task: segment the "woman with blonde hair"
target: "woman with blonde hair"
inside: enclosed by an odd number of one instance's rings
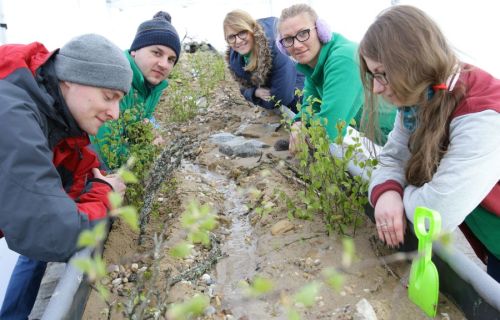
[[[278,18],[270,17],[256,20],[243,10],[234,10],[227,14],[223,23],[224,33],[228,46],[226,57],[231,73],[240,86],[240,90],[246,100],[267,109],[275,109],[278,102],[295,111],[298,97],[294,94],[296,89],[302,89],[304,76],[296,71],[293,61],[278,51],[275,44],[275,25]]]
[[[375,111],[377,95],[398,107],[395,126],[380,155],[380,165],[373,173],[369,193],[370,201],[375,209],[375,217],[379,238],[391,246],[396,246],[404,241],[406,218],[412,221],[416,206],[425,206],[441,213],[443,229],[450,232],[459,225],[479,257],[486,263],[488,273],[500,282],[500,158],[500,81],[481,69],[459,61],[435,22],[422,11],[414,7],[401,5],[390,8],[380,14],[365,34],[360,44],[359,57],[368,110]]]
[[[303,104],[300,113],[295,117],[290,138],[290,152],[297,152],[299,128],[303,125],[301,121],[305,112],[305,119],[309,121],[310,116],[306,110],[310,104],[314,113],[313,119],[319,119],[332,143],[337,136],[337,122],[342,121],[348,124],[354,119],[359,120],[361,116],[363,101],[363,90],[359,74],[359,66],[357,60],[357,44],[349,40],[340,34],[331,32],[326,22],[319,18],[313,8],[306,4],[296,4],[282,10],[277,28],[279,35],[277,43],[279,49],[297,61],[297,69],[306,76],[304,88]],[[382,131],[388,133],[392,127],[394,119],[395,112],[390,111],[381,115],[380,121]]]

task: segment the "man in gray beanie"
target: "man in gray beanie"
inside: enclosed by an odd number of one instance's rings
[[[110,206],[107,195],[113,190],[123,195],[126,186],[118,176],[100,174],[98,156],[89,147],[88,134],[95,134],[105,121],[119,118],[119,100],[131,89],[132,73],[129,63],[119,48],[102,36],[89,34],[72,39],[58,51],[50,52],[41,44],[37,42],[26,45],[5,45],[0,47],[0,149],[9,151],[0,153],[0,231],[0,237],[4,236],[10,249],[21,253],[10,280],[0,314],[0,319],[27,319],[32,308],[48,261],[66,261],[77,249],[76,243],[80,232],[106,219]]]
[[[153,115],[161,96],[168,85],[167,78],[178,60],[181,48],[179,36],[171,23],[171,18],[168,13],[160,11],[155,14],[153,18],[140,24],[130,49],[125,51],[125,55],[129,61],[134,74],[131,92],[120,102],[120,109],[122,113],[126,111],[137,116],[132,117],[131,122],[136,122],[148,119],[155,124]],[[110,122],[102,127],[96,136],[91,136],[92,143],[106,167],[110,169],[116,169],[124,163],[130,155],[128,141],[126,128],[132,123],[126,123]],[[161,141],[159,134],[156,141]]]

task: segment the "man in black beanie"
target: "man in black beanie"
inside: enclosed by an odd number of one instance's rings
[[[105,220],[110,209],[108,193],[113,190],[121,194],[126,190],[122,179],[114,175],[103,176],[99,170],[100,164],[96,155],[89,147],[88,134],[95,134],[105,121],[119,118],[119,100],[131,89],[132,71],[128,62],[119,48],[104,37],[94,34],[88,34],[74,38],[59,50],[50,52],[38,41],[27,45],[0,45],[0,150],[0,222],[0,237],[4,236],[9,248],[20,255],[10,280],[0,314],[2,320],[27,319],[33,306],[48,261],[66,261],[77,249],[77,239],[81,231],[92,227],[98,222]]]
[[[131,90],[120,103],[120,109],[122,113],[128,110],[141,109],[129,113],[137,115],[130,121],[134,122],[148,119],[155,123],[153,115],[162,94],[168,85],[167,78],[179,58],[181,47],[179,36],[171,23],[171,18],[168,13],[161,11],[155,14],[152,20],[148,20],[140,24],[130,49],[125,51],[134,75]],[[126,124],[121,128],[117,128],[120,124],[112,122],[102,126],[97,135],[91,137],[92,144],[108,169],[115,169],[121,166],[130,155],[128,149]]]

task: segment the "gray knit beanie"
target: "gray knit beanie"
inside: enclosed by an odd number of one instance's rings
[[[130,64],[122,50],[110,41],[104,37],[96,34],[86,34],[74,38],[62,47],[56,55],[55,60],[55,69],[56,75],[59,80],[71,82],[95,87],[112,89],[122,91],[126,94],[130,90],[132,79],[132,72]]]
[[[147,46],[156,45],[163,45],[172,49],[176,55],[176,62],[178,61],[180,53],[180,48],[181,46],[179,37],[176,30],[171,23],[171,16],[167,12],[159,11],[154,15],[152,20],[145,21],[139,25],[136,35],[130,48],[130,51],[135,51]]]

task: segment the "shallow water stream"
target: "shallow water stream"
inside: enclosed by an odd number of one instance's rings
[[[181,171],[185,173],[188,180],[194,180],[210,187],[210,193],[215,192],[224,199],[219,212],[231,221],[231,225],[224,230],[223,234],[225,238],[220,246],[225,257],[216,265],[215,282],[215,293],[221,297],[222,308],[228,310],[237,318],[244,315],[248,316],[252,319],[256,319],[262,311],[264,302],[254,299],[246,299],[240,282],[254,278],[258,265],[256,252],[257,240],[252,234],[253,229],[248,216],[248,209],[244,204],[246,200],[234,181],[224,176],[191,163],[183,163]]]

